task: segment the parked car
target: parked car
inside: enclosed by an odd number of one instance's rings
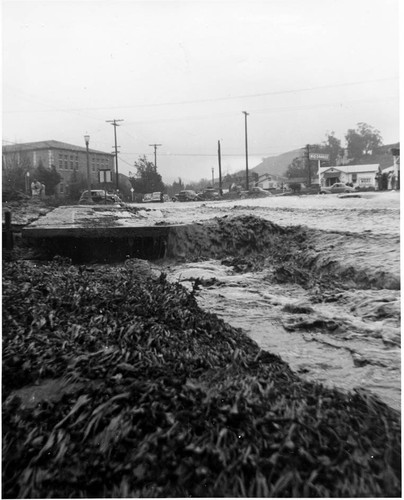
[[[113,193],[108,193],[104,190],[91,190],[91,199],[93,203],[102,204],[108,204],[123,203],[119,196]],[[88,191],[89,190],[85,190],[81,195],[79,200],[79,204],[89,202]]]
[[[220,198],[220,196],[217,190],[216,190],[212,187],[206,187],[200,195],[199,193],[199,198],[203,200],[216,200]]]
[[[262,197],[268,196],[272,196],[272,193],[258,186],[254,187],[252,187],[249,191],[250,195],[257,196],[264,196]]]
[[[343,183],[336,183],[329,187],[321,187],[320,192],[320,194],[344,193],[352,193],[357,191],[354,188]]]
[[[272,193],[260,187],[256,186],[251,188],[247,191],[242,191],[240,192],[240,196],[241,198],[245,198],[252,197],[250,198],[267,197],[272,196]]]
[[[187,201],[198,201],[200,198],[196,192],[192,190],[183,190],[178,193],[178,201],[184,202]]]

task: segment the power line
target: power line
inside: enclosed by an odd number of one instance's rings
[[[389,97],[378,99],[359,99],[347,101],[342,101],[330,103],[324,103],[305,105],[289,106],[285,107],[253,108],[254,114],[266,114],[284,112],[290,112],[298,110],[308,110],[322,108],[331,108],[335,107],[342,108],[352,104],[361,103],[366,103],[368,102],[373,103],[391,101],[398,101],[399,96],[395,97]],[[215,111],[211,113],[203,115],[193,115],[182,117],[147,119],[143,119],[127,122],[128,125],[134,125],[154,123],[175,122],[210,119],[214,116],[217,117],[234,116],[237,112],[233,110],[232,111],[220,112]]]
[[[251,98],[268,96],[273,95],[278,95],[309,91],[343,87],[361,85],[370,83],[374,83],[386,81],[397,80],[397,77],[389,77],[391,78],[386,78],[370,80],[365,80],[353,82],[349,82],[336,84],[302,88],[268,92],[233,96],[212,98],[196,100],[189,100],[172,102],[168,102],[149,104],[137,104],[104,108],[85,108],[88,109],[118,109],[136,107],[154,107],[168,105],[190,104],[199,103],[223,101],[244,98]]]
[[[131,167],[132,167],[134,166],[122,158],[119,159],[127,165]]]
[[[179,156],[200,157],[217,157],[217,154],[211,154],[189,153],[161,153],[162,156],[173,157]],[[236,154],[221,154],[221,157],[245,157],[245,153],[238,153]],[[269,155],[269,152],[261,153],[251,153],[250,151],[249,156],[258,156],[263,157]],[[120,155],[144,155],[140,152],[126,152],[124,153],[120,153]],[[276,155],[284,153],[286,151],[278,151],[270,153],[272,155]],[[297,146],[296,149],[300,149]],[[148,154],[145,155],[148,156]]]
[[[309,110],[313,109],[338,107],[342,108],[352,104],[363,103],[374,103],[390,101],[397,101],[400,97],[398,96],[388,97],[377,99],[360,99],[328,103],[324,103],[305,105],[282,107],[258,108],[253,110],[255,114],[267,114],[281,112],[290,112],[298,110]],[[213,116],[230,116],[235,115],[235,111],[228,111],[226,112],[216,112],[204,115],[194,115],[183,117],[179,117],[150,119],[132,120],[126,123],[129,125],[151,123],[160,123],[167,122],[171,123],[177,121],[204,120],[209,119]],[[33,113],[64,112],[69,112],[65,109],[54,109],[50,110],[11,110],[9,111],[3,110],[3,114],[10,113]],[[82,113],[87,118],[96,121],[104,121],[99,119]],[[91,108],[94,109],[106,109],[104,108]],[[73,111],[72,114],[78,114]],[[85,110],[89,108],[81,108]]]
[[[73,112],[83,110],[105,110],[122,109],[164,106],[186,104],[193,104],[210,102],[227,101],[236,99],[240,99],[262,97],[275,95],[290,94],[294,93],[337,88],[389,81],[398,80],[397,76],[378,79],[357,81],[355,82],[348,82],[329,85],[317,86],[267,92],[232,96],[211,98],[195,100],[174,101],[168,102],[144,104],[133,104],[118,106],[83,107],[81,108],[66,108],[56,109],[56,111],[64,111]],[[13,111],[2,111],[4,112],[11,112]]]

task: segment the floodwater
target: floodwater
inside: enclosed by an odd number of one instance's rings
[[[179,280],[184,286],[191,287],[196,278],[202,278],[202,286],[197,296],[201,308],[216,314],[235,327],[241,328],[264,349],[277,354],[304,378],[345,390],[362,389],[373,393],[394,408],[400,409],[401,390],[400,284],[400,194],[395,192],[363,193],[361,197],[339,197],[335,195],[298,197],[276,197],[204,203],[168,203],[150,208],[149,217],[160,222],[175,223],[203,222],[216,217],[249,215],[269,220],[280,226],[292,228],[301,224],[310,230],[311,248],[318,255],[316,266],[309,271],[320,275],[332,262],[341,279],[329,281],[326,287],[317,285],[303,286],[292,280],[281,282],[274,280],[269,264],[257,271],[246,272],[215,258],[194,262],[161,264],[170,280]],[[369,285],[360,285],[346,273],[347,269],[354,269],[369,279]]]

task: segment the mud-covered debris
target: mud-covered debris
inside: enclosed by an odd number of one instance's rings
[[[314,313],[314,309],[309,304],[303,303],[290,303],[285,305],[282,309],[285,313],[286,312],[293,314],[310,314]]]
[[[331,319],[321,318],[316,317],[312,318],[296,319],[294,318],[286,319],[283,323],[284,328],[289,331],[302,330],[322,330],[330,332],[335,332],[340,327],[340,323]]]
[[[169,284],[162,274],[158,279],[140,278],[127,266],[94,266],[93,273],[60,260],[45,265],[3,263],[3,426],[2,498],[165,497],[392,497],[401,495],[401,429],[399,413],[363,391],[346,394],[314,383],[304,382],[277,356],[262,350],[246,335],[198,307],[193,293],[188,293],[179,283]],[[57,401],[43,396],[36,406],[29,408],[17,394],[28,385],[44,388],[53,381],[65,380],[69,388]]]

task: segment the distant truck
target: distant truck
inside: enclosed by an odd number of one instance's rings
[[[143,203],[156,202],[164,202],[165,199],[163,193],[161,192],[155,192],[151,193],[146,193],[143,197],[142,201]]]

